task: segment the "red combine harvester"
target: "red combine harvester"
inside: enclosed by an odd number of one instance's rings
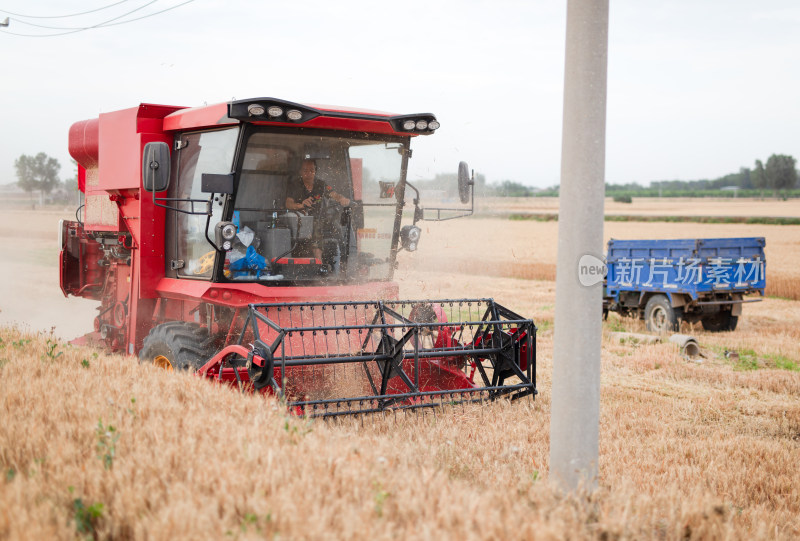
[[[535,395],[535,324],[488,299],[398,301],[398,286],[392,280],[399,250],[415,250],[420,237],[419,220],[443,220],[472,214],[472,184],[465,162],[459,165],[458,189],[461,206],[422,209],[418,192],[406,179],[411,137],[432,134],[440,125],[432,114],[398,115],[347,108],[302,105],[272,98],[257,98],[195,108],[145,104],[75,123],[69,132],[69,151],[76,160],[84,204],[73,220],[60,224],[60,282],[63,293],[101,301],[93,332],[75,341],[129,354],[165,368],[198,371],[206,377],[281,396],[293,410],[312,416],[326,416]],[[406,187],[415,191],[412,223],[403,225]]]

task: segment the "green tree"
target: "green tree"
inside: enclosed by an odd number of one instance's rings
[[[59,183],[58,173],[61,167],[57,159],[47,156],[45,153],[41,152],[34,156],[21,155],[15,162],[15,166],[17,171],[18,185],[25,191],[30,193],[34,190],[39,190],[43,196],[46,193],[50,193]]]
[[[498,184],[493,186],[496,195],[502,197],[529,197],[533,195],[533,190],[529,187],[516,181],[504,180]]]
[[[749,189],[753,188],[752,177],[751,170],[746,167],[741,167],[739,174],[739,181],[738,186],[743,189]]]
[[[763,190],[768,187],[767,179],[764,168],[763,163],[759,160],[755,160],[755,167],[751,174],[751,181],[754,187],[758,189],[762,190],[762,198],[763,196]]]
[[[787,190],[793,188],[797,181],[796,161],[792,156],[772,154],[768,159],[764,169],[765,174],[768,187],[772,189],[775,196],[777,197],[780,190]]]
[[[80,204],[80,194],[77,169],[78,165],[74,159],[70,159],[71,164],[73,167],[73,175],[69,178],[63,180],[64,188],[65,189],[67,202]]]

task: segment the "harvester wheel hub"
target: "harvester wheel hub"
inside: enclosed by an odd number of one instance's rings
[[[171,362],[170,362],[168,358],[162,355],[159,355],[154,358],[154,365],[158,367],[169,371],[173,371],[173,366]]]
[[[271,350],[266,344],[260,343],[253,347],[253,348],[248,356],[246,364],[248,375],[253,383],[256,390],[260,390],[271,383],[274,369],[274,362]],[[262,366],[259,366],[254,360],[255,355],[261,359]]]

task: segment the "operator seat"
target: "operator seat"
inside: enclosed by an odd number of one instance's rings
[[[253,223],[267,219],[264,212],[276,208],[279,213],[284,209],[289,176],[288,172],[279,172],[266,170],[266,163],[262,160],[255,170],[244,169],[240,177],[237,199],[237,207],[246,208],[260,208],[264,211],[240,211],[240,218],[243,223]]]

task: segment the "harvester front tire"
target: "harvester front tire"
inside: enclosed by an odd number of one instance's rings
[[[664,295],[657,294],[651,297],[647,302],[645,308],[645,317],[646,327],[648,331],[663,334],[671,332],[676,332],[679,330],[680,322],[677,311],[672,307],[668,298]]]
[[[733,316],[730,312],[722,311],[711,316],[702,317],[701,322],[703,329],[710,332],[731,331],[735,330],[738,322],[738,316]]]
[[[195,323],[179,322],[169,322],[155,326],[144,340],[139,356],[141,362],[154,364],[168,370],[182,370],[197,371],[210,359],[213,354],[206,345],[209,338],[208,331]]]

